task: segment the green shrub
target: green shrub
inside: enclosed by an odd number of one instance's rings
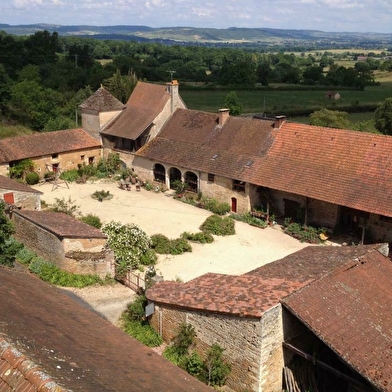
[[[231,366],[223,360],[223,355],[224,349],[217,344],[213,344],[207,352],[206,358],[203,363],[204,363],[204,377],[205,381],[208,385],[215,386],[223,386],[231,370]]]
[[[157,256],[156,252],[152,249],[148,249],[147,251],[141,254],[140,259],[140,264],[144,266],[148,266],[156,264],[157,260]]]
[[[286,233],[299,240],[302,242],[306,242],[314,244],[317,244],[321,242],[319,235],[324,229],[317,229],[313,227],[309,226],[304,226],[299,223],[289,223],[285,230]]]
[[[182,254],[186,252],[192,252],[192,248],[188,241],[186,239],[182,238],[178,238],[170,241],[170,254],[173,255],[178,255]]]
[[[124,272],[127,268],[128,270],[140,267],[141,262],[141,257],[151,248],[152,242],[149,236],[140,228],[136,225],[132,224],[122,224],[118,222],[111,222],[104,225],[102,230],[108,237],[107,245],[113,250],[117,262]],[[147,258],[147,255],[143,260],[144,263]],[[148,253],[150,257],[152,253]]]
[[[79,206],[77,206],[70,196],[67,201],[65,198],[58,199],[60,198],[55,198],[55,202],[52,207],[51,210],[54,212],[61,212],[71,216],[79,215],[80,214],[79,210]]]
[[[16,255],[16,260],[21,263],[28,266],[31,262],[36,256],[36,254],[30,250],[25,247],[22,247],[18,252]]]
[[[170,252],[170,239],[164,235],[162,234],[156,234],[151,236],[151,242],[152,242],[151,246],[155,251],[156,253],[161,254],[169,254]]]
[[[186,239],[193,242],[197,242],[203,244],[211,243],[214,242],[214,238],[211,233],[200,231],[202,232],[194,233],[184,232],[181,236]]]
[[[78,179],[79,175],[78,170],[76,169],[71,169],[61,173],[60,178],[61,179],[68,182],[74,182]]]
[[[155,251],[156,253],[161,254],[168,254],[177,255],[181,254],[185,252],[191,252],[192,250],[191,246],[188,241],[184,238],[172,239],[167,238],[164,234],[156,234],[151,237],[152,244],[151,246]]]
[[[26,175],[26,183],[30,185],[34,185],[38,183],[39,181],[39,177],[38,173],[34,172],[28,172]]]
[[[268,225],[266,221],[253,216],[249,213],[244,213],[246,214],[231,214],[230,217],[231,218],[235,220],[243,222],[251,225],[254,226],[262,228],[266,228]]]
[[[74,287],[81,288],[89,286],[96,284],[105,284],[106,282],[97,275],[88,274],[90,275],[75,274],[69,273],[65,271],[60,270],[57,266],[52,263],[47,262],[40,257],[36,257],[31,260],[29,267],[30,271],[38,275],[40,279],[49,283],[60,286],[65,287]]]
[[[123,326],[123,330],[128,334],[147,346],[152,347],[158,346],[162,343],[162,339],[148,323],[145,319],[145,308],[148,302],[145,295],[137,295],[134,301],[127,305],[127,309],[122,315]]]
[[[136,339],[143,344],[149,347],[156,347],[161,345],[163,341],[160,335],[147,323],[142,323],[138,321],[126,321],[123,326],[123,330],[129,335]]]
[[[229,204],[227,203],[218,202],[216,199],[206,198],[201,199],[201,204],[204,205],[204,208],[210,211],[215,214],[220,215],[224,215],[229,212],[230,212],[231,208]]]
[[[207,218],[200,228],[204,232],[209,233],[215,235],[223,236],[228,235],[235,235],[235,224],[234,220],[229,217],[223,217],[216,215],[212,215]]]
[[[84,216],[83,216],[79,219],[83,222],[89,225],[98,229],[99,229],[102,227],[102,223],[99,217],[93,214],[89,214]]]

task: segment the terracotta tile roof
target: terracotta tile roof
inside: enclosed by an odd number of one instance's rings
[[[354,369],[366,378],[381,391],[392,391],[392,292],[391,288],[392,274],[392,262],[377,251],[371,251],[319,280],[314,284],[307,286],[283,300],[283,304],[327,345]]]
[[[298,289],[351,260],[376,248],[377,244],[372,246],[344,247],[320,247],[310,246],[280,260],[265,265],[247,274],[236,276],[223,275],[210,273],[197,278],[186,283],[168,282],[156,283],[147,293],[148,299],[154,302],[167,304],[178,307],[228,314],[243,317],[260,317],[265,311],[278,304],[280,300]]]
[[[229,314],[233,316],[246,317],[260,317],[267,310],[277,305],[280,299],[286,296],[304,285],[299,282],[273,278],[267,280],[257,276],[232,276],[209,273],[184,284],[176,284],[172,282],[167,282],[157,283],[153,288],[149,290],[147,295],[149,300],[160,303],[168,303],[177,307]]]
[[[87,109],[94,110],[100,112],[115,111],[124,109],[126,106],[103,87],[101,86],[97,91],[82,103],[79,107],[83,109]]]
[[[42,194],[44,193],[40,191],[32,188],[28,185],[20,183],[19,181],[13,180],[7,177],[3,176],[0,175],[0,189],[8,190],[13,191],[25,192],[30,193]]]
[[[106,235],[99,230],[75,218],[71,217],[64,213],[43,211],[23,210],[15,210],[14,213],[42,227],[52,233],[61,238],[106,238]]]
[[[256,166],[248,180],[256,184],[329,202],[377,214],[392,216],[392,156],[390,152],[392,148],[392,137],[359,132],[318,127],[300,124],[285,122],[279,130],[274,131],[274,142],[266,155]]]
[[[34,392],[40,391],[51,392],[65,392],[70,391],[60,386],[36,364],[29,360],[29,358],[16,349],[12,344],[7,341],[5,337],[0,335],[0,391],[5,391]]]
[[[0,163],[7,163],[13,161],[30,158],[35,158],[53,154],[86,149],[96,147],[100,147],[100,142],[93,138],[82,129],[73,129],[50,132],[38,133],[31,135],[19,136],[10,138],[0,139]]]
[[[134,140],[138,137],[152,124],[154,120],[161,112],[164,108],[166,104],[170,99],[170,93],[166,91],[166,86],[142,82],[138,82],[129,99],[126,105],[126,109],[117,118],[101,131],[102,134],[110,135]]]
[[[0,268],[0,295],[1,301],[0,330],[17,349],[36,363],[59,384],[74,391],[93,392],[129,392],[152,391],[168,392],[177,391],[210,391],[211,389],[127,335],[112,324],[73,299],[69,293],[49,285],[32,275],[5,268]]]
[[[216,174],[235,179],[241,179],[247,176],[247,171],[252,170],[253,161],[265,154],[272,141],[270,135],[273,121],[236,117],[229,117],[222,127],[218,122],[218,114],[195,111],[184,109],[177,109],[173,116],[169,119],[160,133],[157,137],[138,151],[137,155],[147,157],[159,161]],[[246,167],[249,162],[251,167]]]
[[[345,264],[349,260],[355,259],[375,249],[383,250],[383,244],[371,244],[373,245],[349,246],[309,246],[298,251],[279,260],[269,263],[249,272],[244,275],[260,276],[266,279],[272,278],[289,279],[301,282],[318,279],[332,270]],[[388,249],[384,252],[388,255]]]

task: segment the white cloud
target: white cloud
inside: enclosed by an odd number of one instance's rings
[[[259,27],[301,29],[315,29],[327,31],[365,31],[392,32],[391,16],[392,12],[392,0],[241,0],[113,0],[0,0],[0,23],[19,24],[42,23],[50,23],[66,25],[75,24],[109,25],[124,24],[144,24],[152,27],[167,26],[187,26],[220,28],[231,27]]]

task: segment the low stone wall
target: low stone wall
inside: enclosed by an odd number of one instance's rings
[[[62,239],[51,232],[15,213],[14,212],[12,219],[15,225],[15,238],[44,259],[55,264],[60,268],[71,273],[90,274],[96,274],[102,277],[107,275],[111,275],[111,263],[114,258],[113,254],[104,250],[106,240],[102,238],[94,238],[90,239],[86,238],[66,238]]]

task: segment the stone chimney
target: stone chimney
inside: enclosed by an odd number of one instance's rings
[[[222,126],[223,126],[229,117],[230,112],[229,109],[220,109],[219,112],[219,125]]]
[[[171,112],[172,114],[175,110],[177,106],[179,97],[179,84],[177,80],[172,80],[171,82],[166,84],[166,91],[170,94],[171,98]]]
[[[274,130],[275,129],[280,129],[283,124],[286,120],[286,116],[282,115],[277,115],[279,116],[275,116]]]

